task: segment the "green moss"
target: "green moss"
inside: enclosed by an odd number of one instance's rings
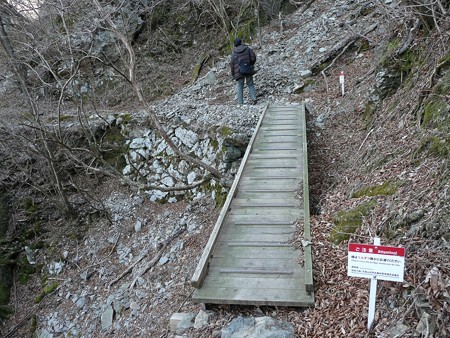
[[[219,144],[217,140],[212,139],[211,142],[211,146],[212,146],[214,150],[218,150],[219,146]]]
[[[440,137],[436,135],[431,136],[424,139],[422,143],[417,152],[418,153],[426,151],[432,155],[438,157],[446,159],[450,156],[450,136],[447,134]]]
[[[36,314],[34,314],[31,319],[30,333],[32,336],[36,332],[37,326],[37,318]]]
[[[252,18],[245,21],[239,23],[239,27],[237,29],[230,33],[229,38],[229,44],[230,46],[234,46],[234,41],[236,37],[237,37],[241,38],[244,42],[245,43],[250,43],[250,42],[254,36],[255,37],[257,33],[257,22]],[[233,49],[233,47],[230,48]]]
[[[225,138],[233,134],[233,131],[230,127],[224,126],[220,128],[219,131],[222,138]]]
[[[121,124],[127,124],[132,120],[133,116],[131,114],[127,113],[123,114],[117,114],[115,115],[116,119],[119,118],[123,119],[122,120]]]
[[[431,97],[425,102],[425,106],[422,121],[421,126],[425,128],[429,127],[433,127],[438,121],[440,115],[445,111],[446,107],[445,103],[439,98],[435,97]]]
[[[126,165],[125,154],[128,150],[125,144],[125,137],[123,136],[119,127],[113,127],[106,130],[103,140],[106,146],[103,148],[107,149],[102,152],[102,156],[105,161],[112,166],[116,167],[118,170],[122,170]]]
[[[27,284],[31,277],[36,271],[36,267],[35,266],[30,264],[25,256],[24,256],[18,261],[17,268],[17,273],[18,279],[21,284]]]
[[[217,207],[221,208],[224,204],[226,200],[227,196],[227,192],[223,190],[225,189],[219,184],[213,184],[210,182],[203,184],[203,188],[207,191],[211,193],[215,192],[215,201],[216,207]]]
[[[352,198],[357,198],[365,196],[371,197],[374,196],[382,195],[387,196],[392,195],[396,193],[398,188],[398,184],[390,181],[387,181],[382,184],[370,187],[366,187],[361,189],[357,191],[352,194]]]
[[[330,240],[334,243],[338,244],[350,238],[351,234],[355,233],[359,228],[362,224],[364,217],[368,216],[376,205],[377,204],[375,200],[371,200],[362,204],[355,208],[347,211],[341,211],[334,215],[333,215],[332,219],[335,225],[330,234]]]
[[[377,110],[377,104],[373,102],[368,102],[365,108],[364,113],[363,115],[366,128],[367,129],[371,126],[375,118],[375,113]]]
[[[225,203],[227,197],[227,193],[224,193],[223,190],[222,186],[218,185],[215,196],[216,207],[222,208]]]
[[[60,115],[59,117],[59,121],[62,122],[72,119],[73,119],[73,116],[69,115]]]
[[[383,55],[380,60],[380,64],[383,66],[387,66],[386,65],[389,61],[390,56],[399,46],[401,41],[400,38],[394,38],[387,44],[386,49]]]
[[[57,281],[53,283],[44,287],[42,292],[35,298],[34,302],[36,303],[40,303],[45,296],[53,292],[57,289],[58,285]]]
[[[195,82],[199,76],[200,74],[200,72],[206,59],[206,54],[204,53],[202,53],[199,60],[195,66],[194,67],[192,74],[192,81]]]
[[[397,67],[399,71],[404,73],[409,74],[413,67],[419,64],[419,60],[417,56],[412,50],[409,49],[397,58]]]
[[[311,71],[313,76],[314,76],[320,73],[329,66],[330,62],[325,62],[318,65],[318,66],[313,68]]]
[[[105,134],[104,137],[104,141],[108,143],[108,144],[115,143],[122,144],[125,142],[125,138],[122,134],[120,128],[116,127],[112,127],[108,129],[107,129]]]
[[[442,65],[441,68],[450,66],[450,54],[447,54],[447,55],[443,57],[439,60],[438,64]]]
[[[55,282],[50,285],[45,286],[43,290],[45,294],[49,294],[56,290],[57,286],[58,288],[58,284],[59,283]]]
[[[10,307],[4,305],[0,305],[0,318],[6,318],[14,312]]]
[[[39,294],[36,298],[35,296],[34,303],[36,304],[40,303],[45,295],[46,294],[43,293]]]
[[[28,215],[32,215],[36,213],[38,209],[36,205],[32,199],[28,197],[24,199],[23,200],[21,204],[24,210]]]
[[[306,79],[303,84],[295,89],[294,92],[294,94],[301,94],[305,92],[308,92],[312,90],[316,84],[316,81],[312,79]]]
[[[360,39],[357,41],[357,45],[359,49],[359,51],[360,51],[364,52],[370,50],[372,47],[369,42],[368,40],[364,39]]]
[[[7,283],[1,282],[0,283],[0,305],[5,305],[9,303],[10,295],[10,285],[7,285]]]
[[[448,55],[439,62],[439,69],[436,71],[437,77],[436,85],[431,89],[431,93],[426,99],[423,104],[424,109],[418,116],[421,126],[424,130],[424,136],[420,145],[416,152],[416,155],[425,151],[436,157],[447,158],[450,156],[450,115],[448,111],[448,104],[446,97],[450,91],[450,70],[448,69],[450,65],[450,55]]]

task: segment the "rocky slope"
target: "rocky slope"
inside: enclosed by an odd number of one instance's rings
[[[28,261],[38,262],[47,278],[43,284],[36,276],[26,283],[15,282],[10,303],[15,312],[0,328],[2,335],[10,338],[36,334],[40,337],[99,337],[114,336],[173,337],[177,334],[188,337],[226,336],[231,332],[227,325],[235,317],[270,317],[288,323],[287,336],[310,337],[446,337],[449,333],[449,197],[448,138],[438,142],[443,148],[435,153],[427,137],[440,137],[448,120],[449,56],[449,24],[440,22],[440,31],[417,34],[409,45],[412,55],[395,70],[385,65],[406,59],[405,54],[394,55],[393,51],[408,37],[401,24],[408,25],[409,19],[398,1],[367,2],[343,0],[339,1],[314,1],[308,6],[265,27],[252,43],[258,58],[258,72],[255,78],[259,102],[257,106],[235,105],[234,82],[229,76],[228,57],[218,60],[204,72],[196,83],[181,88],[175,95],[153,103],[154,110],[173,127],[174,135],[191,150],[198,140],[207,140],[212,129],[217,136],[224,127],[234,132],[224,135],[220,142],[234,140],[232,145],[241,151],[266,103],[295,104],[305,99],[309,108],[309,152],[316,304],[313,309],[254,307],[212,307],[207,314],[190,301],[191,287],[189,282],[218,213],[215,196],[203,190],[194,191],[188,200],[176,197],[164,204],[153,202],[154,193],[142,193],[110,180],[95,192],[109,212],[109,216],[78,233],[75,225],[56,221],[46,240],[53,243],[45,249],[26,251]],[[407,257],[404,283],[380,282],[379,286],[376,321],[370,334],[366,334],[368,283],[364,280],[346,277],[347,246],[349,227],[338,228],[342,218],[356,214],[358,223],[350,237],[352,241],[370,243],[374,234],[380,235],[383,244],[406,247]],[[420,95],[431,92],[437,82],[448,89],[443,95],[446,105],[433,114],[447,119],[432,122],[427,130],[423,124],[425,101]],[[156,155],[142,145],[155,138],[141,125],[145,115],[134,113],[128,143],[136,145],[130,148],[148,159]],[[169,330],[169,318],[176,312],[199,314],[197,322],[175,333]],[[231,175],[239,163],[231,159],[221,170]],[[346,91],[342,97],[339,82],[340,71],[345,73]],[[357,208],[367,202],[374,202],[368,213],[361,213]],[[213,154],[207,144],[199,154]],[[175,170],[188,178],[190,171]],[[187,132],[176,133],[178,127]]]

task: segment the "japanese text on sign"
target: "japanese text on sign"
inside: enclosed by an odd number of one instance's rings
[[[367,278],[375,278],[381,280],[403,282],[404,274],[404,259],[405,253],[404,248],[374,245],[350,243],[348,249],[348,276]]]

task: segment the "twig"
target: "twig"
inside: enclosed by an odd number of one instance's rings
[[[136,277],[134,279],[130,285],[129,289],[132,289],[136,283],[138,279],[139,278],[143,275],[158,262],[165,250],[168,245],[176,238],[184,232],[187,229],[183,228],[177,231],[170,237],[165,241],[162,247],[158,252],[147,265],[138,272]]]
[[[114,284],[124,277],[126,275],[131,272],[132,269],[149,254],[147,252],[142,255],[131,265],[115,279],[109,283],[108,288],[109,288]]]
[[[372,128],[368,133],[358,149],[359,150],[355,153],[359,153],[359,152],[370,135],[374,130],[374,128]]]

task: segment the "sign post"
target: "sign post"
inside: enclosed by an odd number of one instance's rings
[[[369,306],[367,329],[370,330],[374,320],[376,299],[377,281],[380,280],[403,282],[404,272],[404,260],[405,252],[404,248],[383,246],[380,245],[380,238],[374,237],[374,245],[349,243],[348,250],[348,276],[367,278],[371,279],[370,285]]]
[[[370,283],[369,304],[368,317],[367,330],[371,330],[370,329],[374,320],[375,312],[376,299],[377,283],[376,275],[371,278]],[[376,246],[381,244],[380,239],[379,237],[375,237],[374,240],[374,245]]]
[[[341,86],[341,93],[343,97],[345,93],[345,76],[343,71],[341,71],[340,74],[339,78],[339,82]]]

